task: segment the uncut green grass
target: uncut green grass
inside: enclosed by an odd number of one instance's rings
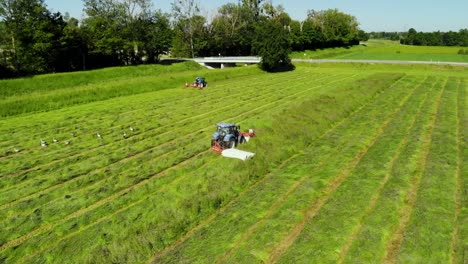
[[[467,49],[463,47],[447,47],[425,46],[414,46],[402,45],[397,42],[377,40],[370,40],[367,42],[362,42],[361,45],[355,46],[348,48],[334,48],[311,51],[299,52],[292,53],[292,58],[305,59],[343,59],[366,60],[393,60],[416,61],[451,62],[468,62],[468,55],[457,54],[460,49]]]

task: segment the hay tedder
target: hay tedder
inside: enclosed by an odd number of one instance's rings
[[[201,88],[199,89],[201,89],[207,86],[208,84],[205,79],[206,78],[202,77],[198,76],[199,77],[196,77],[194,82],[192,83],[185,82],[185,87]]]
[[[255,136],[253,129],[249,129],[248,133],[240,131],[240,126],[232,123],[226,123],[222,122],[217,124],[217,131],[213,135],[211,141],[211,149],[220,154],[226,157],[237,158],[243,160],[253,157],[256,153],[253,153],[236,149],[236,145],[242,144],[249,141],[251,137]]]

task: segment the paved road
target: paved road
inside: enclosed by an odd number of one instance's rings
[[[468,67],[468,63],[464,62],[452,62],[430,61],[412,61],[390,60],[361,60],[339,59],[292,59],[292,62],[320,63],[354,63],[377,64],[393,64],[412,65],[410,64],[419,65],[442,65],[461,66]],[[193,60],[199,63],[247,63],[251,64],[260,62],[261,58],[252,56],[248,57],[217,57],[191,58],[185,58],[179,60]]]

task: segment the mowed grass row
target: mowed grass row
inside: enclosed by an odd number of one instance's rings
[[[466,259],[466,254],[468,231],[468,211],[466,206],[467,202],[467,196],[464,188],[467,182],[466,175],[468,175],[468,168],[467,164],[468,156],[468,133],[468,99],[467,95],[468,87],[468,78],[462,79],[462,80],[458,95],[458,123],[459,128],[458,132],[459,152],[459,170],[457,173],[457,183],[458,187],[457,192],[457,200],[456,217],[457,225],[454,230],[452,245],[452,262],[455,263]]]
[[[293,99],[295,98],[290,98]]]
[[[437,110],[440,109],[439,100],[445,85],[439,81],[432,89],[427,89],[426,101],[419,113],[415,118],[415,122],[409,133],[399,147],[399,151],[387,168],[383,183],[379,187],[379,192],[372,197],[368,208],[353,229],[351,236],[346,239],[346,243],[341,248],[339,258],[340,262],[352,263],[358,261],[382,261],[385,257],[387,253],[387,247],[391,244],[392,233],[396,228],[401,216],[399,212],[406,202],[406,197],[410,190],[413,182],[414,182],[421,170],[421,164],[425,154],[428,150],[428,142],[430,141],[431,131],[430,129],[435,121],[433,116],[437,114]]]
[[[458,89],[462,89],[460,80],[450,79],[441,100],[441,107],[436,117],[436,123],[434,127],[430,148],[414,206],[407,226],[404,230],[404,238],[397,254],[397,262],[403,263],[407,262],[442,263],[447,263],[451,261],[453,251],[452,244],[454,228],[457,224],[456,220],[457,193],[460,188],[458,180],[461,163],[459,159],[460,144],[458,136],[459,132],[458,109]]]
[[[345,181],[339,186],[322,207],[305,225],[301,233],[285,252],[284,256],[280,258],[280,262],[302,262],[309,260],[313,262],[336,263],[340,258],[340,249],[345,243],[348,238],[352,236],[353,229],[360,224],[360,221],[367,211],[372,211],[374,207],[373,202],[373,195],[379,196],[380,188],[385,185],[390,176],[391,164],[399,155],[400,145],[405,145],[409,137],[409,133],[415,123],[419,121],[415,119],[425,102],[425,93],[431,93],[431,83],[436,86],[437,93],[432,93],[426,105],[433,106],[439,92],[444,81],[432,79],[421,85],[402,110],[398,113],[372,145],[358,163],[349,173]]]
[[[263,184],[245,194],[234,204],[212,222],[206,225],[180,245],[153,259],[154,262],[184,262],[188,261],[201,262],[221,262],[237,261],[245,256],[251,262],[268,260],[268,256],[263,247],[269,247],[281,238],[282,234],[301,219],[300,207],[305,208],[308,203],[307,197],[314,196],[319,192],[314,192],[310,185],[303,180],[305,176],[315,170],[323,174],[330,174],[337,173],[352,160],[358,150],[364,146],[371,137],[367,131],[378,128],[381,123],[374,120],[384,120],[397,102],[387,99],[392,96],[399,98],[418,83],[411,80],[403,81],[382,92],[370,103],[355,113],[347,120],[305,149],[305,154],[291,161],[286,167],[268,177]],[[327,180],[317,181],[318,186],[325,187]],[[365,123],[356,121],[362,120],[367,116],[372,117]],[[235,252],[229,252],[234,246]],[[338,155],[342,160],[336,160]]]

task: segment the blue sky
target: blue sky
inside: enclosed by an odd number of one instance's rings
[[[346,1],[340,0],[309,1],[299,0],[272,0],[275,6],[281,4],[292,18],[298,20],[304,20],[309,9],[322,10],[332,8],[336,8],[344,12],[352,15],[356,17],[360,24],[360,28],[366,31],[406,31],[412,27],[419,31],[457,31],[462,28],[468,28],[468,0],[447,0],[443,1],[427,0],[362,0],[354,1],[350,0]],[[46,5],[51,11],[64,13],[67,12],[72,16],[78,18],[82,18],[83,0],[45,0]],[[204,15],[210,17],[216,12],[217,7],[229,2],[236,2],[239,0],[199,0]],[[155,8],[160,9],[165,12],[170,12],[171,4],[174,0],[153,0]]]

